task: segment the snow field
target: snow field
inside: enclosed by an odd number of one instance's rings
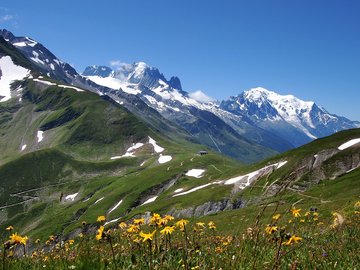
[[[11,91],[10,87],[12,82],[16,80],[21,80],[25,78],[25,77],[29,75],[30,71],[20,66],[15,65],[10,56],[5,56],[0,58],[1,75],[0,82],[0,97],[0,102],[6,101],[10,99],[11,97]]]

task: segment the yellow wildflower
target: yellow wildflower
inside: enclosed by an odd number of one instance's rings
[[[137,237],[136,236],[133,240],[133,242],[138,243],[142,242],[141,241],[141,238]]]
[[[133,224],[137,225],[141,225],[145,223],[145,219],[143,218],[138,218],[140,219],[135,219],[133,220]]]
[[[96,239],[98,240],[102,239],[103,236],[104,226],[100,226],[98,230],[97,229]]]
[[[146,240],[152,241],[154,236],[156,232],[156,230],[155,230],[151,233],[145,233],[141,231],[139,235],[139,236],[143,238],[143,242],[148,241]]]
[[[19,235],[16,233],[15,233],[10,236],[11,243],[12,242],[14,244],[20,244],[25,246],[28,239],[28,237],[26,236],[23,237]]]
[[[127,224],[124,222],[120,222],[122,223],[119,223],[118,227],[119,225],[119,228],[123,229],[127,228]]]
[[[127,232],[132,233],[138,233],[139,231],[139,226],[132,224],[130,224],[128,230],[127,228]]]
[[[68,242],[69,245],[73,245],[75,241],[73,239],[69,239]]]
[[[39,244],[41,240],[40,239],[36,239],[35,242],[35,244]]]
[[[360,200],[356,202],[354,206],[354,207],[358,208],[356,207],[360,207]]]
[[[162,234],[170,235],[173,231],[174,233],[175,227],[173,226],[167,226],[162,230],[159,232]]]
[[[10,225],[11,226],[9,226],[4,230],[11,231],[15,228],[14,227]]]
[[[174,219],[174,217],[169,215],[165,215],[162,219],[161,217],[161,220],[158,221],[158,225],[162,225],[165,226],[169,223],[168,222]]]
[[[301,219],[300,222],[303,223],[305,222],[305,219]]]
[[[203,222],[197,222],[196,225],[200,228],[205,228],[205,223]]]
[[[86,221],[82,221],[82,226],[86,226],[87,222],[86,224]]]
[[[310,212],[308,211],[303,215],[306,217],[310,215]]]
[[[153,213],[153,215],[150,219],[150,224],[153,225],[159,225],[160,219],[161,221],[161,216],[159,214],[155,213]]]
[[[281,218],[281,214],[277,213],[279,214],[276,214],[271,218],[276,221],[279,220],[280,216]]]
[[[208,224],[209,229],[215,230],[216,228],[216,226],[214,222],[212,221],[211,220]]]
[[[291,245],[293,243],[297,243],[301,241],[302,239],[302,238],[295,235],[291,236],[287,242],[281,243],[284,245]]]
[[[301,209],[292,208],[291,211],[293,216],[295,217],[299,217],[302,215],[300,213]]]
[[[174,220],[174,217],[169,215],[166,215],[162,218],[168,221]]]
[[[319,213],[317,212],[313,212],[313,216],[318,217],[319,215]]]
[[[188,222],[188,220],[182,219],[176,222],[176,226],[180,228],[181,231],[184,231],[185,227]]]
[[[104,215],[100,215],[102,216],[98,216],[97,221],[98,222],[104,222],[106,219]]]
[[[271,234],[277,231],[278,231],[278,226],[268,225],[267,226],[265,229],[265,231],[267,234]]]

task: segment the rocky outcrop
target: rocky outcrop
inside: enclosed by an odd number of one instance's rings
[[[346,155],[341,155],[341,151],[337,149],[326,149],[319,152],[313,156],[309,156],[301,160],[293,171],[288,175],[287,180],[291,181],[296,182],[300,180],[306,180],[307,184],[307,188],[313,184],[316,184],[323,180],[328,179],[334,179],[347,173],[359,167],[360,167],[360,154],[359,147],[352,149],[351,153],[347,153]]]
[[[197,206],[190,207],[183,209],[177,209],[173,208],[167,213],[175,217],[182,217],[186,218],[203,216],[207,215],[214,214],[221,211],[230,210],[241,208],[245,206],[244,202],[238,199],[234,200],[228,199],[223,199],[223,200],[215,202],[209,201],[201,205]]]
[[[133,204],[131,207],[132,208],[136,207],[142,204],[149,199],[153,197],[158,196],[165,191],[172,187],[178,180],[183,174],[179,174],[175,176],[175,177],[164,182],[154,186],[145,191],[140,194],[138,198]]]

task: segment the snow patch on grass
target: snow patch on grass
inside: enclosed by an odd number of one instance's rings
[[[114,219],[104,223],[104,227],[105,226],[112,223],[116,222],[122,218],[120,217],[115,219]]]
[[[184,175],[197,178],[201,178],[203,174],[206,171],[203,169],[192,169],[190,170]]]
[[[160,153],[164,151],[164,148],[163,148],[157,144],[157,142],[149,136],[149,143],[153,145],[154,149],[154,150],[156,153]]]
[[[47,81],[38,79],[34,79],[32,80],[43,84],[45,84],[50,86],[54,86],[58,84]]]
[[[101,199],[96,200],[94,204],[96,204],[104,199],[104,197],[99,198]]]
[[[75,90],[79,92],[83,92],[86,91],[79,88],[71,86],[63,85],[58,85],[58,87],[66,88]]]
[[[141,143],[135,143],[137,144],[132,144],[132,146],[128,148],[125,154],[121,156],[115,156],[110,158],[111,160],[118,159],[124,157],[134,157],[135,155],[134,156],[134,151],[143,146],[145,144]]]
[[[172,157],[168,155],[162,156],[164,155],[160,154],[158,161],[160,164],[166,163],[172,160]]]
[[[154,202],[157,198],[159,196],[155,196],[151,198],[150,198],[143,203],[142,205],[143,205]]]
[[[124,156],[114,156],[109,158],[112,160],[119,159],[123,157]]]
[[[217,184],[221,184],[223,182],[221,181],[217,181],[210,183],[206,184],[196,187],[184,192],[173,195],[173,197],[182,196],[193,192],[204,188],[209,186]]]
[[[359,143],[360,143],[360,138],[356,138],[358,139],[353,139],[339,146],[338,149],[341,150],[341,151],[346,149],[350,147]]]
[[[76,196],[79,194],[77,193],[73,193],[75,194],[70,194],[65,197],[64,200],[67,201],[74,201]]]
[[[145,161],[144,161],[140,164],[141,168],[146,162],[146,159]]]
[[[41,131],[37,131],[37,135],[38,143],[42,141],[44,137],[43,134],[45,132]]]
[[[120,200],[114,207],[109,210],[108,214],[109,214],[115,210],[119,207],[123,200]]]

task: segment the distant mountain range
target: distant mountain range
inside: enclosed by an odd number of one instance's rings
[[[249,140],[278,151],[282,151],[302,145],[314,139],[327,136],[341,130],[359,127],[360,123],[328,112],[311,101],[303,101],[291,95],[281,95],[260,87],[251,89],[221,102],[214,102],[204,103],[191,98],[189,94],[182,89],[180,81],[177,77],[173,77],[168,81],[158,69],[141,62],[132,64],[124,64],[120,69],[115,71],[103,66],[88,66],[82,74],[96,83],[114,89],[140,96],[144,102],[158,111],[165,117],[185,127],[187,123],[182,122],[184,118],[190,118],[199,111],[210,113],[216,116],[225,122],[239,134]]]
[[[305,102],[291,95],[283,96],[262,88],[255,88],[244,92],[239,95],[220,102],[211,102],[205,103],[192,98],[190,94],[182,89],[180,79],[174,76],[168,80],[158,69],[141,62],[130,64],[124,64],[115,70],[105,66],[88,66],[82,74],[78,74],[74,68],[60,60],[39,42],[27,37],[17,37],[7,30],[0,30],[0,35],[9,43],[16,47],[31,63],[37,67],[40,73],[53,79],[62,81],[71,85],[78,86],[101,95],[107,95],[155,128],[167,130],[170,137],[174,135],[174,130],[188,135],[191,140],[201,143],[218,151],[246,162],[251,162],[297,147],[317,138],[329,135],[341,130],[359,127],[360,123],[337,115],[331,114],[313,102]]]

